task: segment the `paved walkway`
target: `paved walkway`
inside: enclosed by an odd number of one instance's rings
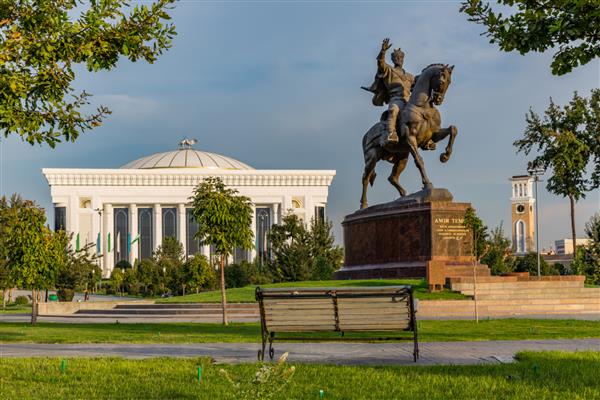
[[[0,344],[0,357],[68,357],[83,356],[87,357],[112,356],[131,358],[164,357],[191,357],[210,356],[217,362],[226,363],[256,362],[259,345],[251,343],[207,343],[203,344]],[[600,351],[600,339],[575,339],[570,340],[501,341],[461,342],[429,342],[420,344],[420,359],[416,365],[470,364],[484,364],[512,362],[515,354],[520,351],[527,350],[537,351],[546,350],[580,351],[585,350]],[[322,363],[352,365],[415,365],[412,361],[412,343],[293,343],[275,342],[275,358],[287,350],[290,354],[288,361],[293,362]]]

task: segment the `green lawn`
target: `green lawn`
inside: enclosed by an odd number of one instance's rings
[[[223,342],[260,342],[260,327],[258,323],[233,323],[228,326],[211,323],[167,323],[145,324],[69,324],[40,322],[34,328],[26,323],[0,323],[0,343],[18,342],[33,343],[200,343]],[[501,320],[485,320],[477,324],[473,321],[418,321],[419,337],[421,341],[456,341],[578,338],[600,338],[600,321],[556,320],[499,319]],[[348,333],[346,337],[374,338],[373,333]],[[308,340],[316,335],[306,335]],[[318,334],[321,338],[325,334]]]
[[[600,368],[600,353],[594,352],[565,353],[561,352],[519,353],[519,363],[475,366],[383,367],[360,367],[296,364],[294,374],[288,384],[275,394],[274,399],[319,399],[319,391],[323,390],[323,399],[587,399],[599,399],[600,395],[597,372]],[[139,360],[126,360],[118,358],[68,358],[64,373],[60,369],[61,358],[5,359],[0,359],[0,383],[2,398],[85,399],[243,399],[243,392],[252,391],[254,374],[258,368],[258,364],[215,365],[204,359],[179,359],[159,358]],[[218,370],[224,369],[241,384],[235,389]],[[197,367],[202,365],[202,379],[198,382]]]
[[[291,282],[263,285],[261,287],[325,287],[372,286],[407,285],[412,285],[414,289],[415,297],[419,299],[466,299],[467,297],[459,293],[453,292],[446,290],[439,292],[429,293],[426,281],[421,279],[400,279],[398,280],[342,280],[320,281],[309,281]],[[159,303],[184,303],[207,302],[221,302],[220,291],[208,291],[197,294],[192,294],[184,296],[177,296],[169,298],[156,300]],[[236,303],[245,302],[255,302],[255,291],[256,285],[252,285],[241,288],[237,288],[227,289],[227,298],[228,302]]]
[[[31,313],[31,304],[25,305],[10,304],[5,307],[4,308],[0,306],[0,314],[14,314]]]

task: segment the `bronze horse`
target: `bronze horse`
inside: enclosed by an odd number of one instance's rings
[[[445,163],[450,157],[457,130],[455,126],[441,129],[441,115],[434,105],[442,104],[446,92],[451,82],[451,75],[454,67],[442,64],[432,64],[424,69],[416,78],[409,101],[398,118],[396,130],[400,133],[398,142],[387,141],[386,112],[382,116],[381,120],[369,129],[363,137],[363,149],[365,164],[362,180],[363,188],[361,200],[361,208],[367,208],[367,188],[369,184],[373,185],[376,176],[375,167],[379,160],[386,160],[393,164],[393,168],[388,180],[398,191],[401,197],[407,193],[397,181],[405,167],[411,154],[420,172],[424,189],[433,187],[426,173],[423,160],[419,153],[419,148],[425,150],[434,150],[436,143],[450,136],[444,153],[440,154],[440,161]]]

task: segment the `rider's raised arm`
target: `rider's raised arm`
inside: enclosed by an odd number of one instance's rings
[[[385,59],[386,51],[382,49],[379,54],[377,58],[378,68],[380,72],[384,72],[391,68],[391,66],[386,63]]]

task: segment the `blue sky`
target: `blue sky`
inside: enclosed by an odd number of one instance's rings
[[[90,74],[82,70],[76,85],[94,94],[93,103],[109,105],[113,112],[102,127],[83,135],[76,143],[60,144],[56,150],[25,144],[15,137],[0,141],[0,194],[18,192],[48,208],[52,206],[48,186],[40,171],[42,167],[114,168],[147,154],[174,149],[183,137],[199,139],[196,148],[230,156],[261,169],[337,169],[330,192],[329,215],[336,227],[336,236],[341,240],[340,220],[358,208],[363,161],[360,138],[384,110],[370,104],[370,95],[359,88],[370,83],[376,68],[375,59],[382,39],[389,36],[394,46],[404,48],[406,69],[414,74],[432,62],[455,64],[453,82],[440,109],[444,126],[455,124],[459,130],[452,159],[445,165],[438,161],[439,151],[423,154],[433,185],[450,189],[458,201],[471,202],[489,227],[510,223],[510,176],[525,173],[526,158],[516,154],[511,143],[523,133],[525,112],[530,108],[543,113],[551,96],[559,105],[569,100],[574,89],[585,95],[600,84],[600,63],[598,59],[562,78],[550,75],[551,53],[522,55],[501,52],[480,35],[481,27],[468,22],[458,11],[459,3],[451,1],[343,2],[230,2],[180,1],[172,15],[178,31],[173,48],[152,65],[122,61],[114,71]],[[540,239],[543,248],[558,238],[570,237],[568,202],[541,189],[540,194]],[[382,163],[377,167],[378,179],[369,192],[370,204],[393,200],[397,192],[385,181],[392,165]],[[577,205],[578,232],[582,235],[584,222],[599,209],[599,193],[595,191]],[[419,190],[420,180],[412,162],[400,179],[409,191]]]

